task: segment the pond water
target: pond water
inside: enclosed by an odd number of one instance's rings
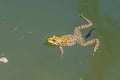
[[[119,80],[120,68],[119,70],[120,64],[119,43],[120,39],[119,35],[120,23],[119,24],[120,18],[120,10],[118,9],[120,5],[120,1],[116,0],[112,1],[113,0],[28,0],[15,0],[5,1],[1,0],[0,3],[0,57],[5,57],[8,59],[8,63],[0,63],[0,79],[3,80]],[[93,22],[93,27],[89,28],[82,31],[83,37],[87,34],[91,28],[95,28],[91,35],[87,40],[92,39],[96,37],[100,39],[100,46],[95,56],[92,56],[92,52],[94,45],[91,45],[87,47],[83,47],[78,44],[71,47],[64,47],[64,54],[62,59],[60,58],[59,53],[59,49],[55,47],[46,45],[45,40],[49,37],[55,34],[60,35],[69,34],[73,34],[73,31],[76,26],[86,23],[79,17],[80,13],[84,15]]]

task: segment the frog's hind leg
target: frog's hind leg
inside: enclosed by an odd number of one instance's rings
[[[88,19],[82,15],[80,15],[81,18],[87,22],[88,23],[83,25],[77,26],[74,30],[74,35],[77,41],[80,45],[84,42],[85,42],[83,36],[82,38],[82,34],[80,30],[87,28],[90,28],[88,27],[92,26],[92,22]]]
[[[81,14],[80,16],[83,20],[87,22],[87,24],[82,25],[81,24],[80,29],[90,28],[88,27],[92,26],[93,23],[88,19]]]
[[[80,26],[77,26],[74,30],[74,35],[78,43],[82,46],[86,46],[90,45],[94,43],[96,43],[93,51],[93,55],[94,57],[95,53],[99,46],[99,39],[93,39],[86,42],[85,41],[83,37],[82,38],[82,33],[79,31],[86,28],[90,28],[88,27],[92,26],[92,22],[88,19],[82,15],[80,15],[81,18],[87,22],[88,23]]]
[[[96,43],[93,51],[93,55],[94,57],[95,53],[97,50],[99,46],[99,39],[95,38],[97,39],[93,39],[86,42],[83,42],[81,45],[85,47],[94,43]]]

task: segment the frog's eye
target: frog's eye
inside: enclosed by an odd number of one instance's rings
[[[56,40],[54,39],[51,41],[56,42]]]
[[[51,37],[55,38],[57,36],[54,35]]]

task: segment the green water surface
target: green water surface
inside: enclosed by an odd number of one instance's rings
[[[120,74],[120,53],[119,49],[120,49],[119,43],[120,39],[119,35],[120,23],[120,1],[118,0],[61,0],[1,0],[0,3],[0,56],[8,58],[9,62],[5,64],[6,63],[0,63],[0,80],[83,80],[119,80],[120,78],[119,74]],[[95,56],[92,56],[92,52],[94,45],[91,45],[87,47],[83,47],[78,44],[71,47],[64,47],[64,54],[62,59],[60,58],[59,53],[59,49],[55,47],[49,46],[44,44],[47,37],[55,34],[60,35],[68,34],[72,34],[74,29],[77,25],[86,24],[78,15],[83,14],[93,22],[93,27],[97,29],[91,33],[93,34],[87,40],[98,37],[100,40],[100,46]],[[90,28],[82,31],[84,37],[90,29]]]

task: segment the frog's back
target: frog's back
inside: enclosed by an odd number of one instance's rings
[[[63,46],[71,46],[75,44],[76,42],[76,38],[72,35],[63,35],[65,36],[61,36]]]

